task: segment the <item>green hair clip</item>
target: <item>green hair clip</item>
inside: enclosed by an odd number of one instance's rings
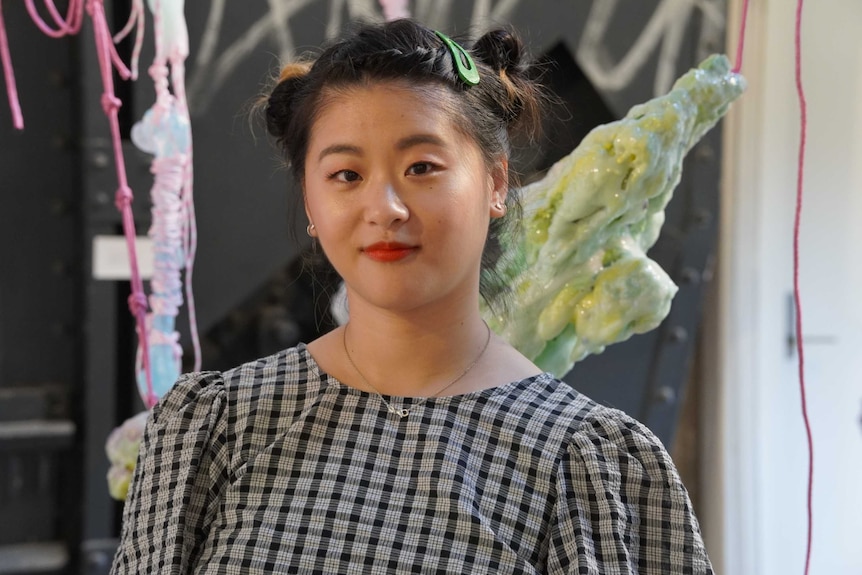
[[[470,54],[457,43],[441,32],[435,30],[435,34],[445,43],[452,55],[458,75],[466,84],[471,86],[479,84],[480,79],[478,70]]]

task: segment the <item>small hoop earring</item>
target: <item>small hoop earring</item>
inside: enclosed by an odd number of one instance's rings
[[[316,229],[314,223],[309,223],[306,229],[306,231],[308,236],[310,237],[314,237]]]

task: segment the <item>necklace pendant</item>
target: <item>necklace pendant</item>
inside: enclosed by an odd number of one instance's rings
[[[409,415],[409,410],[405,408],[399,409],[387,403],[386,406],[389,413],[397,415],[403,419]]]

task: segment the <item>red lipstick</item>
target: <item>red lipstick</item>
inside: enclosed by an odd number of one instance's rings
[[[418,246],[413,246],[396,242],[377,242],[366,247],[362,250],[364,254],[376,261],[383,262],[393,262],[398,261],[407,257],[418,250]]]

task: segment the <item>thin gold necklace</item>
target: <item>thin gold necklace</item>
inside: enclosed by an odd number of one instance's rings
[[[464,371],[453,380],[440,389],[432,395],[422,398],[408,408],[403,407],[399,409],[394,406],[384,398],[374,385],[372,385],[355,364],[351,356],[346,342],[347,324],[345,324],[343,331],[343,345],[345,353],[350,364],[365,384],[373,390],[386,407],[389,413],[397,415],[402,419],[408,416],[412,410],[422,405],[431,398],[438,396],[462,379],[472,368],[476,366],[484,354],[488,347],[491,339],[491,332],[490,328],[486,322],[484,322],[487,330],[487,339],[482,349],[474,361],[466,367]]]

